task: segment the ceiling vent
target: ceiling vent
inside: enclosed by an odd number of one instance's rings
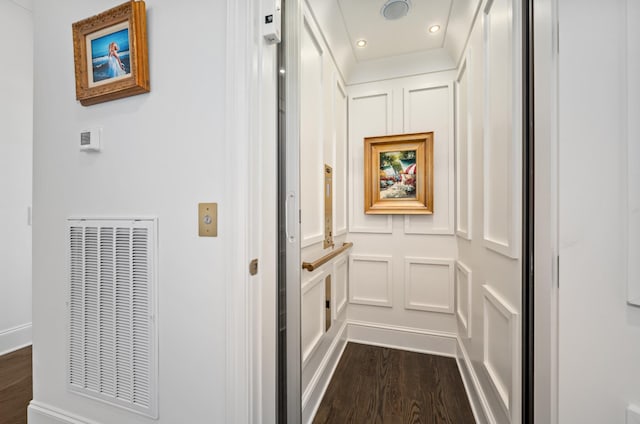
[[[411,5],[409,0],[389,0],[382,6],[381,13],[384,18],[388,20],[396,20],[401,18],[407,15],[410,9]]]

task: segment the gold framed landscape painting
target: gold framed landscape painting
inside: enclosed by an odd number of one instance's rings
[[[72,24],[76,87],[76,98],[85,106],[143,93],[150,91],[146,26],[146,8],[143,0],[132,0],[97,15]]]
[[[368,137],[364,139],[364,180],[365,214],[433,214],[433,132],[420,133],[384,136],[376,137]]]

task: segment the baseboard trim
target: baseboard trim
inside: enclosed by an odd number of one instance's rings
[[[57,408],[51,406],[47,404],[32,400],[29,405],[27,410],[28,416],[28,423],[31,424],[101,424],[97,422],[85,419]]]
[[[311,423],[318,409],[343,353],[347,343],[345,335],[347,331],[347,322],[344,322],[333,341],[320,365],[314,374],[307,388],[302,395],[302,423]]]
[[[490,407],[488,401],[473,367],[465,347],[461,339],[457,336],[457,352],[456,359],[469,401],[477,424],[497,424]]]
[[[28,346],[32,344],[32,323],[28,323],[16,327],[1,331],[0,332],[0,356],[4,355]]]
[[[457,336],[453,333],[419,329],[415,328],[389,325],[360,321],[350,320],[348,323],[348,341],[358,343],[422,353],[455,358],[457,354],[456,344]]]

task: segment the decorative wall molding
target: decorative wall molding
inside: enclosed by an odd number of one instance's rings
[[[0,356],[28,346],[32,344],[32,323],[28,323],[1,331],[0,332]]]
[[[323,193],[324,176],[323,172],[324,118],[323,85],[324,79],[324,52],[318,36],[305,15],[303,20],[301,48],[306,54],[301,54],[301,64],[303,71],[301,75],[301,100],[300,161],[305,164],[300,173],[302,222],[301,227],[301,248],[307,247],[322,241],[324,237]]]
[[[436,355],[448,357],[456,357],[456,335],[453,333],[433,331],[407,327],[360,321],[352,320],[348,320],[348,341],[383,347]]]
[[[336,320],[344,310],[347,304],[348,294],[348,266],[347,257],[346,255],[334,262],[333,267],[334,288],[332,289],[333,303],[333,319]]]
[[[404,282],[405,300],[404,309],[436,312],[453,314],[455,301],[455,271],[453,259],[436,259],[428,258],[406,257],[405,262]],[[435,268],[444,268],[445,275],[436,275]],[[423,268],[421,275],[416,275],[418,272],[417,268]]]
[[[345,88],[337,75],[334,75],[334,134],[333,141],[334,147],[333,151],[334,161],[334,211],[334,238],[347,233],[347,217],[348,213],[347,208],[347,185],[348,159],[349,155],[348,148],[348,123],[347,119],[348,105],[348,96]],[[344,119],[344,128],[339,128],[339,119]]]
[[[70,413],[41,402],[32,400],[27,408],[28,420],[29,424],[102,424]]]
[[[483,291],[484,340],[483,357],[483,365],[495,392],[505,413],[511,418],[512,422],[517,422],[517,413],[515,405],[521,401],[517,397],[519,376],[519,352],[520,340],[519,315],[515,309],[510,305],[488,285],[484,284]],[[507,358],[495,357],[491,347],[507,346],[511,349]],[[500,323],[492,320],[492,315],[504,321],[499,329]],[[505,364],[497,364],[502,359],[507,359],[511,363]],[[509,375],[503,375],[504,370],[509,370]],[[502,339],[502,343],[496,342]]]
[[[387,135],[392,127],[392,112],[393,94],[392,90],[380,90],[349,97],[348,111],[349,115],[349,138],[348,143],[350,167],[348,176],[350,189],[349,202],[349,232],[358,233],[369,233],[392,234],[392,215],[365,215],[364,210],[364,190],[362,176],[364,172],[364,136]],[[367,127],[363,128],[355,123],[359,122],[366,123]]]
[[[443,235],[453,235],[455,227],[455,147],[454,143],[455,137],[454,126],[455,118],[453,82],[434,84],[422,84],[410,86],[403,89],[403,126],[404,132],[409,133],[425,131],[434,131],[434,159],[435,173],[434,178],[436,182],[443,179],[443,174],[446,175],[446,186],[441,183],[434,184],[434,203],[435,207],[433,215],[404,215],[404,234]],[[445,92],[447,105],[446,112],[446,126],[441,124],[442,120],[436,116],[441,109],[442,101],[426,101],[427,107],[433,104],[439,104],[438,109],[432,113],[422,107],[418,108],[419,119],[414,122],[414,112],[412,106],[412,97],[415,93],[436,95],[441,91]],[[438,192],[439,188],[444,188],[446,193]],[[442,145],[446,145],[446,151],[442,150]]]
[[[458,336],[457,341],[457,354],[456,359],[467,395],[469,400],[477,423],[497,424],[491,410],[487,399],[469,356],[462,340]]]
[[[471,104],[472,106],[472,91],[469,86],[468,75],[472,74],[471,65],[471,49],[469,48],[464,58],[455,81],[456,91],[455,121],[456,125],[455,143],[456,147],[456,202],[457,206],[456,213],[456,234],[463,239],[472,240],[472,226],[471,211],[473,210],[472,157],[473,146]]]
[[[376,306],[393,307],[392,290],[392,256],[356,255],[349,255],[349,303]],[[368,263],[368,266],[364,269],[357,265],[361,263]]]
[[[303,369],[309,359],[318,347],[325,332],[325,297],[324,282],[327,275],[327,271],[324,271],[314,276],[302,285],[301,290],[301,335],[302,363]]]
[[[627,135],[627,181],[628,203],[627,207],[628,233],[627,241],[628,247],[627,272],[628,286],[628,303],[640,307],[640,263],[637,259],[640,255],[640,167],[636,166],[640,158],[640,123],[637,118],[640,113],[640,68],[640,30],[636,24],[637,20],[640,19],[640,5],[637,1],[627,0],[627,49],[626,53],[627,63]]]
[[[483,157],[484,179],[483,199],[484,215],[483,231],[484,243],[487,248],[507,257],[517,259],[519,250],[518,239],[520,185],[522,121],[521,112],[521,43],[519,2],[512,0],[492,0],[486,3],[483,14],[484,40],[485,88]],[[492,19],[494,11],[497,10],[498,19]]]
[[[472,290],[473,286],[472,281],[472,271],[465,265],[461,261],[457,261],[456,266],[456,316],[464,331],[466,338],[472,338],[472,320],[470,319],[472,316]]]
[[[346,346],[347,342],[346,338],[347,328],[347,322],[345,321],[333,341],[322,361],[320,365],[317,369],[302,396],[302,422],[310,424],[314,417],[333,375]]]

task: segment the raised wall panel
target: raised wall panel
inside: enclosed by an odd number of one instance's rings
[[[455,300],[454,295],[454,281],[455,275],[454,264],[454,260],[408,257],[405,260],[405,274],[404,278],[405,296],[405,309],[447,313],[453,313]]]
[[[461,65],[456,81],[456,171],[456,198],[457,202],[456,217],[456,235],[468,240],[472,240],[472,222],[471,218],[472,196],[472,186],[471,151],[472,147],[471,130],[471,91],[469,86],[470,64],[471,53],[469,49]]]
[[[466,338],[472,338],[472,322],[470,318],[472,315],[472,273],[470,269],[461,262],[459,260],[456,265],[456,315],[464,331]]]
[[[511,417],[512,421],[516,419],[514,412],[514,402],[517,402],[516,396],[519,367],[519,316],[515,309],[511,306],[488,285],[484,285],[483,302],[484,341],[483,364],[493,388],[497,395],[506,414]]]
[[[306,361],[317,347],[325,331],[325,291],[324,282],[327,274],[323,272],[303,284],[301,291],[302,300],[301,305],[301,346],[303,363]]]
[[[301,246],[305,247],[323,240],[323,183],[324,179],[323,152],[323,51],[306,20],[302,30],[301,45],[301,117],[300,162],[305,165],[300,167],[300,184],[302,220],[301,225]]]
[[[434,132],[434,213],[430,215],[405,215],[405,234],[454,234],[454,188],[455,182],[454,175],[454,100],[452,84],[438,84],[417,86],[404,89],[404,133]]]
[[[390,307],[392,306],[392,256],[377,256],[351,255],[349,265],[349,302],[355,304]]]
[[[334,300],[335,307],[333,308],[334,312],[334,319],[336,319],[342,312],[346,306],[348,293],[348,272],[347,274],[348,266],[347,258],[346,256],[334,262],[334,270],[333,272],[335,281]]]
[[[627,115],[628,165],[627,169],[628,177],[628,221],[629,225],[628,246],[628,302],[633,305],[640,306],[640,263],[638,259],[640,255],[640,168],[638,164],[640,160],[640,122],[638,118],[640,111],[640,29],[636,24],[640,18],[640,2],[627,0],[627,72],[628,80]]]
[[[361,96],[350,97],[349,108],[349,148],[350,162],[349,177],[351,190],[349,197],[349,231],[364,233],[392,233],[392,215],[365,215],[364,210],[364,184],[363,180],[364,170],[364,138],[370,136],[387,135],[391,129],[392,99],[392,91],[386,92],[376,92]]]
[[[484,11],[485,79],[484,152],[484,202],[484,241],[486,247],[506,256],[516,258],[518,249],[516,228],[518,223],[517,205],[520,190],[519,159],[521,132],[521,109],[519,79],[519,61],[513,59],[519,57],[519,53],[514,56],[514,50],[519,50],[517,22],[519,18],[518,12],[513,6],[519,2],[512,0],[493,0],[488,2]]]
[[[335,202],[334,215],[335,237],[347,233],[347,173],[348,169],[347,164],[348,153],[347,144],[347,98],[346,91],[340,82],[336,79],[334,86],[334,104],[335,146],[334,189]]]

